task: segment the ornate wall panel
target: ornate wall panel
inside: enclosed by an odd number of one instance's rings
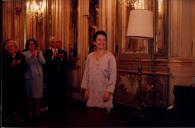
[[[89,14],[89,0],[79,0],[78,3],[78,24],[77,22],[78,28],[78,55],[79,59],[78,63],[80,67],[79,71],[78,69],[79,79],[78,81],[79,85],[77,86],[80,86],[81,81],[84,69],[86,57],[88,53],[89,43],[89,32],[88,30],[89,26],[89,22],[88,18]]]
[[[167,105],[168,93],[168,86],[169,76],[166,74],[160,74],[144,73],[140,76],[135,72],[131,72],[119,70],[118,73],[117,80],[118,82],[117,83],[116,90],[114,96],[114,102],[116,103],[134,106],[136,107],[140,107],[153,106],[162,107]],[[138,80],[141,77],[142,80],[141,82],[141,86],[139,85]]]
[[[169,40],[169,64],[171,76],[170,78],[169,89],[169,104],[174,104],[174,99],[173,90],[175,85],[180,85],[191,86],[192,82],[192,78],[195,71],[194,70],[194,66],[193,62],[194,58],[194,51],[195,53],[194,46],[194,39],[195,35],[194,33],[195,29],[194,24],[195,10],[194,12],[195,5],[193,0],[170,0],[169,3],[168,13],[169,17],[169,25],[168,29],[169,35],[168,34]]]
[[[168,6],[168,2],[165,0],[157,0],[155,4],[156,8],[155,9],[156,11],[155,15],[156,19],[155,26],[155,41],[154,50],[155,58],[162,59],[167,59],[168,57],[168,37],[167,39],[168,35],[168,10],[167,12]]]
[[[172,0],[168,3],[170,3],[169,12],[169,37],[170,35],[169,42],[170,42],[169,45],[170,49],[169,50],[169,55],[171,59],[178,59],[182,60],[187,59],[192,59],[193,53],[194,52],[193,47],[193,37],[194,39],[193,30],[194,32],[193,21],[194,13],[193,9],[195,5],[192,3],[195,1],[191,0]]]
[[[154,63],[146,61],[142,61],[142,65],[143,65],[141,72],[139,72],[138,67],[138,63],[136,60],[132,61],[126,60],[118,60],[117,67],[118,71],[118,75],[116,91],[115,96],[115,102],[123,104],[131,105],[139,107],[140,105],[141,104],[147,106],[154,105],[160,107],[162,107],[168,105],[169,91],[169,79],[170,75],[169,72],[169,68],[167,64],[167,61],[157,61]],[[138,96],[141,96],[141,101],[145,103],[140,103],[140,97]],[[139,95],[139,91],[141,91],[141,95]],[[151,101],[147,100],[151,98],[152,98]]]
[[[23,1],[3,1],[3,17],[2,15],[3,23],[3,41],[4,41],[10,38],[16,40],[18,44],[19,49],[23,49],[24,43],[24,20],[25,10],[24,12],[25,2]]]
[[[51,36],[55,36],[57,39],[58,40],[62,41],[63,45],[63,47],[69,54],[70,47],[69,49],[70,43],[74,43],[72,42],[70,42],[70,35],[72,34],[70,30],[71,28],[70,18],[71,2],[70,0],[55,0],[51,2],[51,19],[52,25],[51,32]]]

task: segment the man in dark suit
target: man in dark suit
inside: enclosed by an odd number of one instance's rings
[[[64,50],[60,50],[58,47],[58,42],[56,42],[55,38],[51,38],[50,41],[50,45],[51,47],[47,50],[46,50],[44,55],[46,60],[45,71],[45,77],[46,85],[48,88],[48,109],[50,114],[55,115],[61,114],[64,108],[64,107],[66,95],[66,87],[65,82],[66,76],[67,54]]]

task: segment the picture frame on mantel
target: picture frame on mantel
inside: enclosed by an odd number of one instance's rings
[[[141,53],[141,58],[144,59],[149,60],[153,57],[161,59],[165,59],[168,57],[168,53],[167,49],[168,45],[167,39],[165,38],[167,33],[167,22],[166,24],[167,18],[167,10],[166,12],[167,4],[167,0],[158,1],[152,0],[142,0],[145,1],[144,6],[148,6],[146,8],[153,11],[154,19],[154,39],[152,40],[140,40],[130,39],[130,38],[126,36],[128,22],[129,16],[130,11],[133,9],[130,5],[128,7],[125,3],[117,2],[116,11],[117,23],[116,32],[117,30],[119,36],[116,37],[117,47],[117,55],[119,59],[125,60],[129,60],[136,59],[140,56]]]

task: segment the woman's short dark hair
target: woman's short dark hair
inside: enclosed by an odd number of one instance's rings
[[[106,37],[106,42],[107,40],[107,36],[106,32],[102,31],[97,31],[93,36],[93,41],[96,41],[96,39],[98,35],[102,35]]]
[[[34,39],[28,39],[26,43],[26,47],[27,51],[29,48],[29,44],[32,40],[33,41],[35,45],[35,49],[39,48],[38,47],[38,44],[36,40]]]

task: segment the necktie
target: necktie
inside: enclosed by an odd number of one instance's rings
[[[57,52],[55,48],[53,51],[53,57],[54,59],[57,55]]]

